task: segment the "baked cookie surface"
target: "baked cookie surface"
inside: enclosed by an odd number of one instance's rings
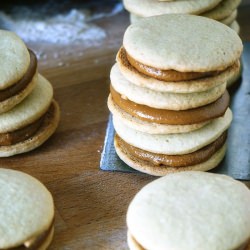
[[[184,15],[176,15],[171,14],[159,16],[149,17],[129,26],[124,35],[123,45],[127,53],[137,61],[145,65],[164,70],[175,70],[181,72],[202,72],[221,71],[230,66],[238,60],[242,51],[243,46],[241,41],[237,34],[231,29],[223,24],[200,16]]]
[[[18,171],[5,169],[0,168],[0,173],[0,217],[0,233],[1,231],[0,246],[1,249],[10,249],[12,248],[31,244],[32,240],[36,241],[39,236],[48,230],[51,231],[53,227],[54,209],[53,199],[50,193],[42,183],[33,177],[27,174]]]
[[[250,235],[250,223],[248,219],[250,215],[250,192],[245,185],[227,176],[197,171],[188,171],[179,173],[171,174],[156,180],[145,186],[133,199],[128,209],[127,216],[127,223],[130,234],[137,243],[136,246],[141,246],[141,249],[161,249],[198,250],[202,249],[206,250],[217,249],[225,250],[232,249],[238,249],[247,245]]]

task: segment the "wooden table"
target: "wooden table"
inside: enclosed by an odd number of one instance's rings
[[[62,47],[45,44],[29,44],[29,46],[37,51],[44,51],[40,56],[39,71],[50,80],[54,87],[56,99],[59,103],[61,108],[61,120],[59,128],[49,141],[35,151],[22,155],[6,159],[1,159],[1,167],[21,170],[36,177],[44,183],[53,194],[56,208],[56,225],[55,236],[50,249],[70,250],[89,249],[127,249],[126,238],[126,227],[125,216],[128,205],[133,196],[146,184],[156,178],[143,174],[133,174],[113,172],[104,172],[99,169],[99,163],[105,135],[105,131],[109,113],[106,104],[109,88],[109,71],[115,60],[115,55],[121,44],[124,31],[129,22],[127,13],[124,12],[118,15],[98,21],[98,25],[104,27],[107,33],[107,38],[100,46],[87,48],[83,45],[74,46],[70,45]],[[245,6],[240,9],[238,20],[242,27],[241,35],[244,40],[250,40],[250,25],[249,21],[250,7]]]

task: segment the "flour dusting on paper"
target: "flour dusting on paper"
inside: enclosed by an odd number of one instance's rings
[[[10,30],[16,33],[26,42],[35,42],[39,41],[63,45],[75,43],[76,44],[83,43],[87,46],[94,46],[100,44],[106,36],[105,30],[93,23],[93,20],[114,15],[122,11],[122,4],[118,2],[110,12],[104,13],[91,14],[87,9],[70,9],[67,13],[50,16],[46,16],[43,10],[34,13],[34,11],[27,7],[22,7],[16,8],[10,15],[0,10],[0,21],[2,28]]]

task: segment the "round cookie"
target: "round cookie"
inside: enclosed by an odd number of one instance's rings
[[[23,77],[19,80],[10,86],[4,89],[0,89],[0,113],[6,112],[22,101],[34,88],[36,84],[38,75],[37,70],[37,61],[36,56],[33,52],[29,50],[30,62],[29,66]]]
[[[129,243],[130,249],[154,249],[205,250],[218,249],[222,250],[235,249],[243,249],[249,244],[250,234],[250,223],[248,218],[250,217],[250,191],[244,184],[229,177],[228,176],[196,171],[188,171],[168,175],[158,179],[150,183],[141,189],[136,195],[130,204],[127,213],[127,222],[130,240]]]
[[[39,117],[45,113],[49,107],[53,97],[53,90],[52,86],[43,76],[39,74],[36,86],[30,95],[23,101],[11,110],[8,112],[0,114],[0,133],[4,133],[16,130],[22,127],[24,127],[33,122]]]
[[[114,127],[118,135],[126,142],[135,147],[151,152],[159,154],[180,155],[190,153],[196,151],[209,144],[218,138],[222,133],[228,129],[232,120],[232,113],[229,108],[224,116],[213,120],[212,122],[201,128],[188,133],[174,134],[149,134],[138,131],[131,128],[122,123],[122,121],[118,119],[114,115],[113,119]]]
[[[174,70],[180,72],[205,72],[222,71],[236,62],[239,58],[243,48],[241,40],[233,30],[218,22],[204,17],[188,15],[168,14],[146,18],[129,26],[124,34],[123,45],[127,53],[135,60],[143,64],[157,69],[166,70]],[[191,46],[187,46],[183,41],[188,41]],[[159,40],[159,34],[167,34],[163,36]]]
[[[25,45],[21,39],[13,33],[8,31],[0,30],[0,61],[1,65],[0,74],[0,113],[6,112],[22,101],[34,88],[37,80],[37,62],[36,55],[32,51],[27,49]]]
[[[25,74],[30,64],[30,56],[28,51],[25,45],[21,39],[17,35],[12,32],[4,30],[0,30],[0,66],[1,64],[0,71],[0,90],[5,89],[9,87],[21,79]]]
[[[55,131],[58,125],[60,116],[60,111],[57,103],[53,99],[53,90],[51,85],[43,76],[39,75],[37,85],[30,95],[23,101],[6,113],[0,114],[0,157],[6,157],[26,152],[34,149],[46,141]]]
[[[31,176],[21,172],[13,170],[0,168],[0,181],[1,185],[0,190],[0,195],[2,198],[0,201],[0,233],[1,231],[0,246],[1,249],[12,249],[18,247],[28,248],[29,247],[33,249],[44,250],[46,249],[52,240],[54,229],[54,207],[52,195],[50,193],[44,185],[36,179]]]
[[[192,14],[198,14],[211,9],[213,8],[221,2],[221,0],[201,0],[197,1],[193,0],[178,0],[166,2],[162,2],[155,0],[124,0],[123,2],[125,7],[128,11],[133,13],[139,16],[152,16],[166,14],[174,13],[175,14],[181,13]]]

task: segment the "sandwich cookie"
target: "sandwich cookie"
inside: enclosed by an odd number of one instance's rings
[[[39,74],[36,86],[30,95],[12,109],[10,111],[0,114],[0,157],[6,157],[30,151],[41,145],[43,143],[53,134],[58,125],[59,121],[60,113],[58,105],[54,99],[53,101],[53,89],[51,85],[43,76]]]
[[[250,191],[244,184],[227,176],[195,171],[188,171],[179,173],[171,174],[158,179],[150,183],[141,189],[134,197],[128,208],[127,214],[128,238],[128,245],[131,250],[155,249],[204,250],[218,249],[223,250],[233,249],[242,250],[249,250],[250,241]]]
[[[13,33],[8,31],[0,30],[0,61],[1,65],[0,74],[0,113],[6,112],[22,101],[34,88],[37,80],[37,60],[35,55],[32,51],[27,49],[25,45],[21,39]]]
[[[129,63],[140,72],[148,76],[164,81],[178,81],[199,79],[205,77],[213,76],[223,71],[238,61],[240,57],[243,47],[241,40],[234,32],[226,26],[218,22],[200,16],[184,15],[173,15],[172,14],[147,18],[135,24],[128,27],[124,35],[123,44]],[[158,38],[161,33],[161,39]],[[228,41],[223,43],[222,41]]]
[[[24,173],[18,171],[6,169],[0,169],[0,194],[1,198],[0,205],[0,230],[1,234],[0,243],[0,249],[19,249],[46,250],[50,244],[52,240],[54,232],[54,207],[52,195],[42,183],[33,177]]]
[[[225,117],[218,118],[201,128],[188,133],[170,134],[150,134],[141,132],[125,125],[119,118],[113,117],[114,126],[117,134],[114,141],[115,148],[119,158],[132,168],[145,173],[157,176],[162,176],[174,172],[193,170],[207,171],[217,166],[225,155],[226,147],[227,130],[230,125],[232,118],[232,112],[228,109],[224,116]]]

